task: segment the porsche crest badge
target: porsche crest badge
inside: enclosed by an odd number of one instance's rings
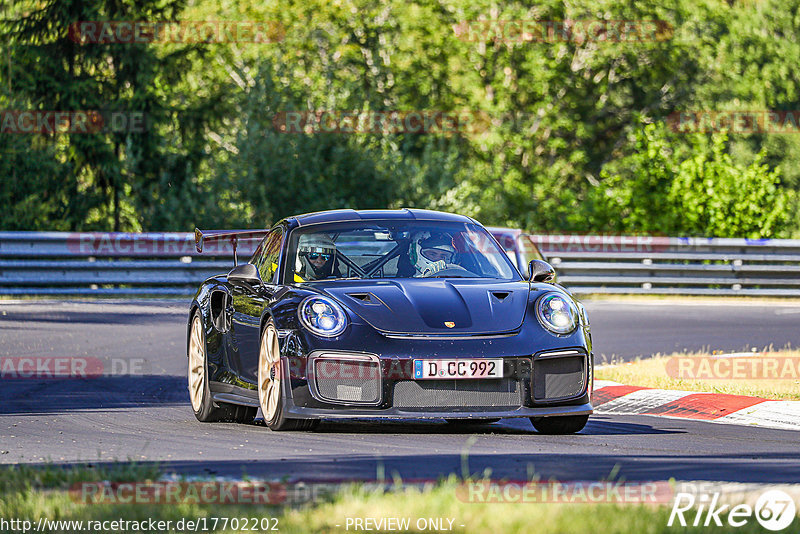
[[[444,324],[447,328],[454,328],[455,324],[454,322],[450,321],[445,321]]]

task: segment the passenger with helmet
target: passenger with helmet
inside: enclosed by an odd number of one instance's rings
[[[409,259],[415,271],[413,277],[427,277],[454,265],[456,251],[452,236],[445,232],[437,233],[421,232],[412,239],[409,249]]]
[[[298,246],[297,269],[298,275],[305,280],[318,280],[333,277],[342,277],[336,265],[336,246],[332,239],[326,234],[307,234],[300,237]]]

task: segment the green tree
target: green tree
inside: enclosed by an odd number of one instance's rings
[[[731,132],[728,139],[670,135],[660,123],[673,112],[688,110],[798,110],[800,81],[791,67],[799,56],[800,0],[731,3],[720,0],[621,3],[615,0],[547,0],[540,3],[444,0],[290,0],[278,3],[221,0],[187,3],[183,0],[45,0],[37,4],[19,0],[3,25],[11,73],[0,85],[0,96],[6,109],[114,109],[147,113],[146,132],[106,132],[95,135],[32,136],[0,140],[4,168],[17,170],[3,177],[1,196],[15,206],[0,216],[2,228],[141,229],[163,230],[218,226],[261,226],[291,213],[339,207],[428,207],[461,212],[487,223],[551,232],[631,231],[684,234],[713,233],[780,236],[799,232],[800,136]],[[81,45],[66,38],[67,27],[77,20],[278,21],[286,33],[275,43]],[[276,114],[291,110],[472,112],[490,118],[486,131],[444,135],[280,134],[270,124]],[[665,21],[660,33],[643,38],[510,40],[499,29],[504,21],[599,20],[611,21]],[[465,22],[496,21],[487,31],[464,35]],[[771,206],[774,217],[750,207]],[[743,191],[754,200],[746,206]]]
[[[79,21],[122,20],[168,21],[176,19],[184,4],[183,0],[163,2],[152,0],[100,0],[92,2],[49,0],[7,22],[4,28],[13,45],[10,49],[10,99],[28,109],[44,111],[98,111],[106,117],[145,117],[144,129],[111,127],[95,133],[34,133],[40,145],[44,141],[51,143],[52,148],[36,154],[53,157],[64,172],[56,173],[63,178],[54,195],[64,204],[52,214],[51,225],[78,229],[137,230],[148,226],[165,228],[187,225],[188,219],[174,220],[175,212],[170,210],[176,199],[186,200],[195,178],[194,173],[206,157],[204,132],[207,124],[212,123],[226,107],[194,97],[180,85],[182,73],[192,66],[188,56],[201,51],[191,46],[170,48],[150,43],[81,43],[70,37],[70,26]],[[0,218],[0,225],[7,227],[11,222]]]
[[[727,150],[729,141],[725,132],[710,136],[692,133],[685,143],[662,123],[645,125],[633,134],[629,154],[608,165],[601,173],[603,184],[592,192],[587,205],[591,215],[590,225],[595,231],[723,237],[774,237],[784,232],[788,224],[787,207],[789,196],[781,187],[779,171],[763,163],[764,152],[759,153],[749,165],[734,162]]]

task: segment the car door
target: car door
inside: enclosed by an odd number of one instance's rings
[[[243,284],[234,285],[231,289],[234,311],[232,319],[232,328],[236,342],[236,349],[238,364],[238,373],[241,379],[253,384],[257,384],[257,370],[260,340],[260,321],[263,309],[276,290],[275,281],[283,234],[282,228],[278,227],[272,230],[264,239],[251,260],[254,265],[258,268],[262,283],[259,287]]]

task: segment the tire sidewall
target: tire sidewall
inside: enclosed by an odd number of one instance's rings
[[[283,386],[284,380],[283,371],[283,367],[281,356],[279,353],[278,358],[280,363],[279,370],[281,377],[279,387],[279,393],[276,405],[275,413],[271,419],[267,419],[267,415],[264,412],[264,408],[261,404],[261,398],[259,394],[259,402],[264,420],[265,424],[271,428],[279,428],[283,426],[285,422],[283,410],[284,389]],[[268,329],[276,330],[275,334],[277,338],[277,331],[275,328],[273,320],[270,318],[262,331],[259,347],[258,386],[260,391],[262,380],[261,374],[263,369],[262,358],[266,357],[262,352],[264,349],[264,338],[267,334]]]
[[[193,328],[195,320],[200,320],[200,329],[201,345],[203,356],[203,385],[199,411],[194,409],[192,405],[193,412],[198,420],[204,421],[210,418],[213,407],[213,402],[211,402],[211,396],[209,383],[206,338],[205,327],[201,312],[198,309],[193,316],[190,328]],[[187,381],[189,374],[187,370]]]

